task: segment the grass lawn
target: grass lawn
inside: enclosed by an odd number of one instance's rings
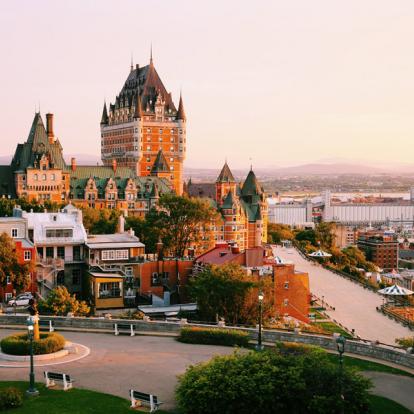
[[[414,375],[408,372],[403,370],[378,363],[366,360],[351,357],[344,355],[344,365],[350,367],[355,368],[361,371],[370,371],[383,372],[397,375],[401,375],[410,377],[414,377]],[[328,357],[333,363],[338,363],[338,355],[329,353]]]
[[[352,338],[352,336],[347,332],[333,322],[315,322],[313,325],[318,326],[328,333],[338,333],[342,335],[346,338]]]
[[[39,397],[28,398],[24,398],[23,406],[4,411],[1,413],[20,414],[35,414],[39,413],[44,414],[54,413],[65,414],[129,414],[140,411],[132,411],[129,407],[129,401],[119,397],[88,390],[74,388],[73,390],[67,391],[48,389],[42,384],[35,385],[40,392]],[[382,397],[371,395],[370,399],[372,406],[372,412],[376,414],[410,414],[411,412],[397,403]],[[4,388],[9,386],[13,386],[18,388],[25,392],[28,386],[28,382],[13,382],[0,382],[0,388]],[[171,414],[174,412],[161,410],[156,413],[163,414]]]
[[[374,395],[371,395],[370,398],[372,410],[372,414],[413,414],[410,410],[404,407],[397,403],[386,398]]]
[[[128,400],[112,395],[99,393],[94,391],[73,388],[71,391],[65,391],[54,389],[48,389],[42,384],[37,384],[36,386],[40,393],[39,397],[27,398],[25,396],[24,402],[22,407],[11,409],[1,412],[13,414],[34,414],[38,413],[47,414],[57,413],[62,414],[124,414],[140,411],[132,411]],[[28,382],[17,382],[0,382],[0,388],[11,386],[17,387],[24,392],[28,389]],[[167,413],[161,410],[157,413]]]

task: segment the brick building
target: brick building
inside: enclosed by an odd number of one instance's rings
[[[367,259],[386,271],[391,271],[394,269],[398,269],[399,249],[399,244],[394,234],[390,234],[383,231],[367,231],[365,232],[360,232],[358,236],[358,240],[357,244],[358,248],[364,252]]]
[[[183,164],[186,153],[186,117],[182,98],[180,94],[178,110],[174,103],[171,94],[167,91],[156,70],[151,56],[150,63],[144,67],[132,66],[122,89],[113,104],[104,105],[101,121],[101,157],[104,165],[111,166],[116,159],[117,165],[134,169],[137,176],[148,176],[152,174],[153,164],[160,152],[164,155],[166,168],[162,175],[170,180],[176,193],[181,195],[183,190]]]
[[[208,199],[212,206],[216,207],[220,213],[220,217],[211,227],[212,235],[209,246],[205,245],[199,251],[205,250],[214,246],[214,242],[224,241],[237,244],[241,251],[250,248],[260,246],[267,242],[267,232],[268,210],[265,193],[263,188],[259,183],[252,169],[250,170],[243,184],[238,185],[226,161],[216,181],[214,195],[210,188],[210,197],[207,196],[208,192],[201,191],[205,186],[189,182],[186,187],[189,195],[195,197],[199,197]]]
[[[214,248],[196,258],[194,262],[193,273],[195,277],[205,266],[210,264],[219,265],[234,263],[243,267],[253,280],[257,280],[261,278],[271,278],[272,282],[272,290],[274,305],[274,317],[292,317],[302,322],[309,323],[310,292],[309,281],[309,277],[307,273],[295,270],[294,264],[283,263],[279,263],[273,258],[267,256],[268,252],[262,247],[247,248],[246,250],[242,251],[235,245],[224,243],[217,243]]]
[[[91,166],[77,165],[76,160],[72,157],[71,164],[67,165],[64,159],[62,146],[54,135],[52,114],[47,114],[47,127],[45,128],[40,113],[36,113],[26,143],[18,144],[10,166],[0,166],[0,196],[11,198],[25,198],[29,200],[63,202],[69,201],[78,206],[82,207],[118,209],[129,215],[144,216],[149,209],[156,204],[161,194],[172,192],[172,185],[169,179],[169,174],[165,173],[167,162],[161,153],[155,158],[149,175],[143,176],[137,176],[134,170],[124,166],[118,166],[115,159],[107,166],[97,165]]]
[[[15,249],[19,258],[20,264],[29,263],[33,264],[33,269],[36,261],[36,250],[34,244],[29,239],[27,220],[18,215],[11,217],[0,217],[0,234],[5,233],[12,237],[14,241]],[[8,279],[5,286],[0,286],[0,300],[6,302],[18,293],[14,289],[12,285]],[[30,284],[26,291],[33,294],[37,292],[36,273],[34,270],[30,273]]]

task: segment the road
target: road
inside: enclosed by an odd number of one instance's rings
[[[312,293],[321,298],[323,295],[325,301],[330,305],[335,307],[335,311],[331,311],[327,310],[328,315],[350,329],[355,329],[356,334],[365,339],[374,340],[393,345],[396,338],[410,336],[414,335],[412,331],[387,317],[376,311],[376,307],[382,305],[382,296],[364,288],[360,285],[342,277],[320,266],[306,260],[293,248],[287,249],[278,246],[274,248],[274,254],[283,259],[293,261],[297,270],[308,272],[310,281],[310,288]]]

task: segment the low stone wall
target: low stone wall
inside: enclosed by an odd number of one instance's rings
[[[55,328],[59,331],[59,328],[79,330],[80,329],[110,332],[114,332],[113,323],[133,324],[134,328],[137,333],[154,332],[168,334],[177,335],[182,326],[202,326],[206,327],[217,328],[217,325],[208,325],[186,324],[173,322],[132,320],[116,319],[92,318],[68,317],[56,317],[46,316],[40,318],[43,320],[52,320]],[[380,360],[394,363],[414,369],[414,354],[409,354],[402,350],[373,343],[369,343],[357,340],[347,340],[346,345],[346,352],[358,355],[370,357]],[[330,350],[336,350],[336,346],[335,337],[329,336],[277,330],[264,330],[262,338],[264,342],[274,343],[278,341],[299,343],[317,346]],[[26,325],[26,315],[0,315],[0,326],[7,327],[7,326]],[[252,328],[242,328],[226,327],[229,329],[239,329],[248,332],[252,339],[257,339],[257,330]]]

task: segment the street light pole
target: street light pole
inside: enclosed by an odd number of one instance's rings
[[[344,399],[345,401],[344,394],[343,373],[343,355],[345,351],[345,347],[346,339],[341,334],[336,340],[337,348],[339,356],[339,371],[340,379],[339,377],[340,385],[341,407],[341,413],[343,414],[344,412]]]
[[[33,353],[33,348],[34,326],[34,322],[33,317],[29,317],[27,320],[28,335],[29,339],[30,347],[30,365],[29,384],[29,388],[26,392],[27,396],[31,397],[39,395],[38,391],[35,387],[35,376],[34,372]]]
[[[256,346],[256,350],[258,351],[262,351],[264,348],[262,344],[262,304],[264,297],[263,293],[261,292],[260,291],[258,296],[259,306],[259,327],[258,338],[258,342]]]

